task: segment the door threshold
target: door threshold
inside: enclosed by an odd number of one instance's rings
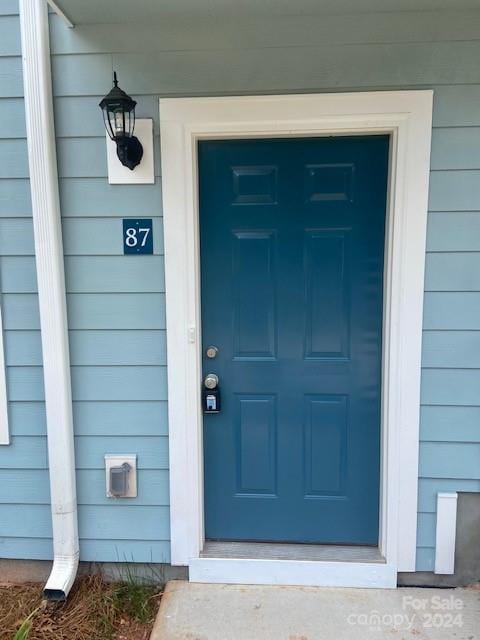
[[[201,558],[217,558],[271,560],[312,561],[357,562],[366,562],[385,563],[385,559],[380,552],[379,548],[375,546],[342,545],[306,544],[284,543],[247,542],[218,541],[206,541],[203,550],[200,555]]]
[[[387,562],[377,547],[358,546],[262,543],[226,542],[206,542],[203,550],[198,557],[192,558],[189,563],[189,578],[190,582],[236,584],[249,584],[360,588],[395,588],[397,581],[397,566]]]

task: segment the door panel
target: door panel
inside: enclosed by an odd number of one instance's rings
[[[275,396],[259,396],[244,394],[237,396],[237,438],[236,449],[238,454],[236,458],[237,478],[236,496],[261,494],[274,496],[276,491],[276,417]]]
[[[276,317],[274,302],[275,298],[275,280],[274,261],[275,239],[272,231],[235,231],[233,241],[233,261],[232,276],[235,283],[234,294],[233,323],[234,358],[275,358]]]
[[[347,254],[345,245],[348,240],[347,236],[349,229],[345,230],[308,230],[305,235],[305,281],[306,285],[305,310],[307,318],[305,354],[307,358],[348,357],[349,349],[349,303]]]
[[[385,135],[332,138],[214,141],[199,142],[199,171],[203,350],[212,344],[219,349],[215,359],[203,358],[204,373],[214,372],[220,378],[221,413],[204,415],[205,523],[208,539],[374,544],[378,542],[383,266],[389,139]]]
[[[340,496],[345,497],[346,476],[347,414],[347,396],[324,396],[318,395],[305,397],[304,444],[305,486],[304,497],[326,496]]]

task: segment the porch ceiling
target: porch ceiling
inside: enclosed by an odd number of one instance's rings
[[[226,16],[230,17],[251,16],[282,16],[378,12],[419,11],[472,9],[480,9],[480,0],[121,0],[55,0],[55,3],[75,25],[98,23],[121,23],[155,21],[160,21],[165,19]]]

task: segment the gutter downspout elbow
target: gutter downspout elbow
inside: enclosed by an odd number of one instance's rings
[[[44,590],[45,597],[54,600],[65,600],[75,579],[79,560],[79,549],[71,384],[63,250],[53,108],[48,15],[46,0],[19,0],[25,109],[30,182],[42,344],[46,415],[54,558],[52,571]]]
[[[52,601],[65,601],[74,582],[77,573],[79,562],[79,545],[77,527],[77,508],[76,503],[71,503],[70,510],[65,503],[57,508],[52,499],[52,518],[54,557],[51,572],[43,591],[45,599]],[[53,490],[52,485],[60,480],[60,473],[58,476],[50,477],[51,493]]]
[[[66,600],[75,579],[77,573],[79,562],[79,554],[77,553],[64,556],[55,554],[54,560],[51,572],[43,591],[44,597],[48,600],[54,602]]]

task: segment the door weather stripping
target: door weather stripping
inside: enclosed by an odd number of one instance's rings
[[[53,600],[65,600],[76,577],[79,555],[72,406],[63,255],[53,108],[47,4],[42,0],[19,0],[22,47],[23,78],[30,182],[42,344],[51,503],[53,540],[53,568],[44,590],[45,598]]]

